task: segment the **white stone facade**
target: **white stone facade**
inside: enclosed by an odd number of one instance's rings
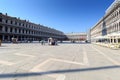
[[[115,32],[120,32],[120,0],[115,0],[111,5],[106,11],[105,15],[98,21],[96,25],[91,28],[91,40],[94,40],[96,37],[101,36],[105,36]]]
[[[87,38],[87,34],[85,33],[70,33],[66,34],[66,35],[69,41],[70,40],[81,41],[85,41]]]

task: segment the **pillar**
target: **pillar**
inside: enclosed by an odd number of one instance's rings
[[[8,34],[8,41],[10,41],[10,36]]]
[[[19,33],[19,29],[17,27],[17,33]]]
[[[112,42],[114,45],[114,38],[112,38]]]
[[[116,42],[118,45],[118,37],[116,35]]]
[[[20,41],[22,41],[22,36],[20,36]]]
[[[6,32],[10,33],[10,27],[6,27],[8,28],[8,31]]]
[[[5,32],[5,26],[2,26],[2,31]]]
[[[23,34],[24,34],[23,31],[23,30],[22,28],[20,33]]]
[[[4,41],[5,40],[5,36],[3,34],[2,36],[2,41]]]
[[[15,33],[15,28],[12,28],[12,33]]]
[[[109,39],[110,41],[110,45],[111,43],[111,37]]]

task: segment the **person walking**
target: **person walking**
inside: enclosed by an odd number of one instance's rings
[[[41,45],[45,45],[45,40],[41,40]]]

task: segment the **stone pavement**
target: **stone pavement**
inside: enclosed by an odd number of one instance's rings
[[[60,44],[57,46],[47,46],[49,45],[42,46],[41,44],[37,43],[24,43],[20,44],[2,44],[2,46],[0,48],[0,80],[120,80],[120,50],[111,50],[111,49],[95,45],[89,44]]]

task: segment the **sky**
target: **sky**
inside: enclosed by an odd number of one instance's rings
[[[0,12],[4,14],[6,13],[10,16],[15,17],[20,17],[20,19],[27,20],[34,23],[39,24],[56,29],[61,31],[65,33],[78,32],[86,32],[96,24],[104,15],[107,8],[111,5],[114,0],[0,0]]]

